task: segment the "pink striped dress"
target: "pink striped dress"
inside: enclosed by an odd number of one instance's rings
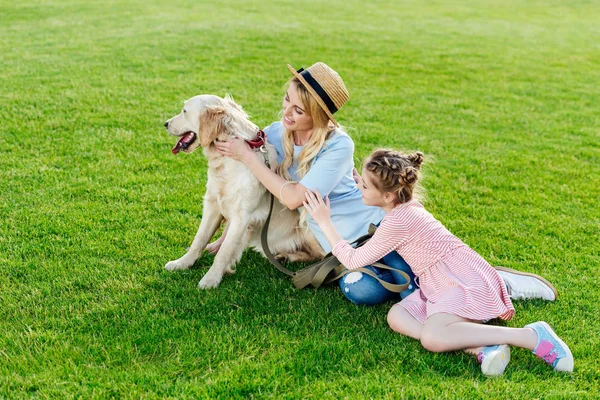
[[[438,221],[415,199],[396,207],[386,215],[373,237],[362,247],[354,249],[345,241],[338,242],[331,251],[349,270],[373,264],[393,250],[397,251],[411,267],[417,278],[419,288],[399,303],[414,317],[422,323],[430,316],[436,313],[447,313],[477,321],[489,320],[499,317],[506,320],[513,318],[514,309],[502,278],[482,257],[452,234]]]

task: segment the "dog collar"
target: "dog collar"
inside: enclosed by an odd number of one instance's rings
[[[263,157],[265,163],[270,170],[271,166],[266,147],[266,134],[263,130],[259,130],[255,138],[251,140],[245,140],[249,145],[251,149],[256,150],[258,149],[261,153]]]
[[[245,140],[249,145],[252,149],[257,149],[262,147],[265,146],[266,142],[266,135],[264,131],[260,130],[259,130],[255,138],[251,140]]]

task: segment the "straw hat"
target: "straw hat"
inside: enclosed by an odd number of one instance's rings
[[[298,71],[288,64],[287,66],[291,73],[303,84],[336,126],[338,126],[333,114],[345,104],[349,98],[349,94],[339,74],[322,62],[318,62],[306,69],[300,68]]]

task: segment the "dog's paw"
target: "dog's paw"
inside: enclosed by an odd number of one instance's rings
[[[219,275],[207,273],[200,281],[198,285],[199,290],[200,289],[209,289],[218,287],[222,278],[222,276],[217,276]]]
[[[169,271],[182,270],[189,269],[193,264],[194,263],[183,259],[179,259],[177,260],[172,261],[168,262],[165,266],[165,269]]]
[[[236,270],[234,266],[229,266],[225,269],[225,273],[228,274],[235,274],[236,272]]]
[[[206,249],[209,253],[214,255],[218,253],[222,244],[222,242],[216,241],[212,243],[211,243],[206,246],[205,251]]]
[[[289,261],[289,255],[287,254],[278,253],[274,256],[277,261],[281,263],[285,263]]]

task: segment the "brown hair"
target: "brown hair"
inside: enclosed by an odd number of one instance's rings
[[[372,153],[367,159],[364,164],[364,168],[375,176],[376,179],[371,183],[382,193],[390,192],[396,195],[398,204],[406,203],[415,197],[421,199],[417,184],[420,178],[420,170],[424,157],[423,153],[418,151],[413,153],[407,154],[392,150],[386,149],[380,149]]]

